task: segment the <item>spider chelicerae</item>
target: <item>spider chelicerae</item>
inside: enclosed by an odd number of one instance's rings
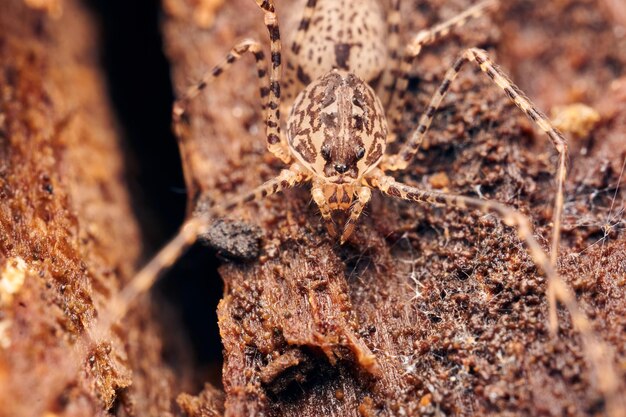
[[[263,13],[270,40],[271,54],[267,60],[261,43],[246,39],[233,47],[223,63],[213,68],[175,103],[173,113],[175,127],[185,122],[185,105],[245,54],[254,55],[260,86],[261,106],[265,117],[267,149],[287,166],[275,178],[213,207],[209,214],[198,212],[186,221],[180,231],[139,273],[112,303],[110,317],[99,322],[98,327],[105,329],[118,318],[124,315],[132,300],[151,286],[159,273],[177,260],[184,249],[204,233],[214,218],[241,204],[259,200],[297,185],[311,184],[311,195],[321,213],[329,234],[343,244],[351,235],[364,208],[375,189],[391,197],[419,203],[441,205],[464,210],[474,209],[499,216],[507,226],[514,227],[535,263],[547,275],[551,330],[556,332],[556,299],[560,300],[570,312],[574,325],[581,333],[588,355],[597,371],[607,376],[614,374],[610,362],[598,359],[603,346],[595,340],[588,320],[577,307],[575,299],[556,271],[567,156],[567,143],[551,123],[490,59],[485,51],[475,48],[464,50],[449,69],[418,122],[397,154],[386,155],[387,144],[393,139],[403,105],[411,65],[424,47],[443,38],[453,30],[497,7],[497,0],[483,1],[445,22],[417,33],[400,54],[399,38],[400,0],[391,0],[386,16],[377,0],[348,1],[308,0],[291,46],[291,61],[283,62],[280,32],[273,0],[255,0]],[[558,153],[551,252],[549,257],[533,236],[530,220],[514,209],[499,202],[429,190],[399,182],[387,173],[408,168],[422,144],[437,110],[457,75],[466,63],[473,63],[507,95],[546,135]],[[608,400],[617,385],[617,378],[612,377],[600,389]],[[348,212],[347,221],[339,228],[332,219],[335,211]],[[373,357],[360,362],[366,366],[375,362]],[[285,125],[281,125],[281,114],[288,114]],[[286,77],[282,80],[284,66]]]

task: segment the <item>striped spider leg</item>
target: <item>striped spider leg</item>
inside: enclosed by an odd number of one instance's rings
[[[421,52],[423,48],[445,38],[454,30],[465,26],[470,20],[479,18],[491,10],[499,6],[499,0],[484,0],[448,20],[438,24],[433,27],[421,30],[415,35],[406,47],[401,58],[397,53],[394,64],[386,69],[383,75],[382,92],[379,88],[379,96],[386,107],[390,108],[389,115],[390,122],[394,127],[398,127],[405,101],[405,96],[409,82],[409,73],[413,64]],[[395,28],[394,32],[398,33],[399,11],[399,4],[392,4],[395,11],[391,16],[398,14],[398,18],[390,18]]]
[[[216,205],[209,212],[197,213],[186,220],[176,235],[155,255],[111,301],[109,309],[88,332],[91,343],[97,343],[105,337],[112,325],[123,317],[136,299],[151,288],[161,272],[171,266],[189,246],[193,244],[207,229],[216,215],[224,213],[238,205],[279,192],[285,188],[298,184],[309,177],[297,163],[284,170],[275,178],[248,192]],[[222,64],[216,66],[201,77],[200,81],[189,88],[183,96],[174,103],[172,113],[174,128],[185,122],[185,107],[188,102],[199,95],[207,86],[221,75],[246,53],[254,55],[260,87],[261,105],[265,118],[267,147],[269,152],[285,163],[290,163],[292,159],[285,138],[280,129],[281,73],[282,63],[280,33],[273,0],[254,0],[264,13],[264,22],[269,34],[271,52],[268,78],[268,64],[260,43],[253,40],[244,40],[233,47]]]
[[[453,82],[466,62],[475,62],[480,68],[527,116],[533,122],[547,135],[559,156],[557,164],[556,177],[557,186],[554,204],[552,230],[552,242],[550,254],[550,262],[555,268],[560,240],[561,222],[564,200],[564,186],[567,170],[568,150],[566,141],[562,135],[542,112],[538,110],[519,88],[513,84],[500,68],[491,62],[485,51],[475,48],[470,48],[463,52],[447,72],[440,86],[433,96],[427,109],[422,115],[417,126],[399,153],[386,159],[382,164],[383,169],[392,171],[405,169],[410,163],[421,146],[435,113]],[[555,335],[557,328],[556,296],[553,281],[548,280],[549,320],[551,332]]]
[[[381,169],[376,168],[363,180],[370,186],[392,197],[413,202],[451,207],[466,211],[472,209],[498,216],[508,226],[515,228],[520,239],[526,244],[528,251],[537,267],[542,270],[552,284],[555,296],[566,308],[570,314],[573,326],[581,335],[583,349],[595,375],[598,391],[603,397],[606,402],[607,415],[613,417],[623,417],[626,406],[620,392],[620,379],[614,370],[613,357],[602,342],[598,340],[590,322],[585,314],[579,308],[574,295],[567,285],[558,274],[549,258],[533,235],[531,224],[527,217],[510,207],[498,202],[422,189],[398,182],[393,178],[384,174]]]
[[[548,136],[559,155],[556,176],[557,187],[554,202],[550,259],[553,265],[556,266],[560,241],[561,224],[564,201],[564,185],[567,173],[567,163],[568,157],[567,144],[560,132],[554,128],[546,116],[535,108],[527,97],[509,80],[507,76],[492,63],[483,51],[474,48],[467,50],[464,54],[447,73],[437,93],[432,99],[427,111],[422,115],[418,126],[398,156],[388,158],[383,164],[384,170],[400,170],[406,168],[422,145],[428,146],[425,134],[436,111],[452,82],[466,61],[474,61],[478,63],[482,71],[486,73]],[[399,126],[409,80],[409,73],[414,62],[424,47],[446,37],[452,30],[462,27],[470,20],[484,15],[490,10],[499,7],[499,0],[484,0],[454,17],[431,28],[418,32],[407,46],[398,69],[395,64],[387,68],[383,75],[381,98],[385,106],[390,108],[388,116],[394,129]],[[549,304],[549,320],[551,332],[556,333],[557,325],[556,297],[552,282],[549,282],[547,292]],[[396,12],[389,15],[399,14],[399,4],[392,4],[392,9]],[[390,23],[396,23],[396,19],[392,16]],[[397,73],[394,77],[392,72],[397,69]],[[391,135],[390,139],[395,140],[395,135]]]
[[[556,271],[556,262],[560,233],[560,227],[568,153],[565,139],[544,114],[535,107],[530,100],[506,75],[503,71],[490,60],[485,51],[475,48],[470,48],[463,52],[448,71],[426,110],[419,119],[419,123],[397,155],[385,156],[379,167],[374,170],[363,180],[370,185],[393,197],[415,202],[443,205],[464,210],[475,209],[498,216],[508,225],[516,229],[520,239],[524,241],[536,266],[544,272],[548,279],[549,324],[551,333],[555,335],[558,328],[556,305],[558,299],[571,314],[573,327],[581,334],[584,350],[593,368],[598,384],[598,390],[607,402],[608,416],[622,416],[626,406],[619,394],[620,384],[619,379],[613,368],[612,356],[597,338],[586,315],[578,308],[575,297]],[[500,203],[463,196],[424,190],[397,182],[391,177],[384,175],[384,170],[394,171],[406,169],[416,154],[428,130],[436,112],[451,84],[466,62],[475,62],[484,73],[547,135],[559,154],[557,169],[557,193],[555,197],[552,245],[549,258],[531,233],[532,229],[527,218],[515,210]]]
[[[216,66],[205,74],[198,83],[190,87],[185,94],[174,103],[172,115],[175,128],[182,121],[186,102],[194,98],[229,67],[246,53],[253,53],[256,63],[263,111],[265,117],[267,145],[269,152],[285,163],[289,163],[291,159],[285,139],[281,134],[280,123],[280,109],[282,62],[281,42],[278,23],[273,2],[265,0],[255,0],[264,12],[264,20],[270,37],[271,53],[270,59],[271,63],[269,79],[268,81],[266,59],[260,43],[253,40],[245,40],[237,44],[227,55],[225,62]]]
[[[136,300],[153,286],[160,273],[172,266],[180,257],[186,249],[194,243],[207,230],[215,216],[223,216],[234,208],[245,203],[262,199],[309,180],[310,176],[300,164],[296,162],[288,169],[282,170],[279,175],[248,192],[239,195],[214,207],[210,213],[201,213],[195,215],[185,222],[179,231],[132,279],[116,296],[112,297],[107,313],[100,318],[91,334],[93,340],[102,340],[112,325],[123,318]]]

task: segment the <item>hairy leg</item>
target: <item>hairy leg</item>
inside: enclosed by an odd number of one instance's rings
[[[267,62],[260,43],[251,39],[247,39],[236,44],[226,56],[225,61],[203,74],[199,81],[188,88],[184,95],[177,99],[173,106],[172,115],[174,124],[179,123],[183,117],[186,111],[185,106],[188,102],[196,97],[212,82],[219,77],[246,53],[250,53],[254,56],[256,64],[263,110],[266,110],[269,93],[269,80],[267,74]]]
[[[210,226],[213,218],[226,213],[236,207],[249,202],[257,201],[308,180],[308,176],[298,164],[294,164],[288,169],[282,170],[278,176],[262,184],[254,189],[215,205],[210,212],[197,215],[187,220],[176,235],[131,279],[119,293],[111,298],[110,305],[107,314],[101,317],[94,328],[90,333],[92,340],[100,340],[109,330],[112,324],[124,317],[130,307],[138,297],[145,293],[153,286],[160,274],[176,262],[188,247],[192,245]]]
[[[371,191],[369,187],[359,187],[357,195],[357,199],[351,208],[350,212],[350,216],[345,225],[343,232],[341,236],[340,243],[343,244],[347,240],[354,230],[356,223],[362,212],[365,206],[371,198]]]
[[[564,200],[564,185],[567,172],[568,150],[566,141],[561,133],[555,128],[547,117],[535,107],[528,97],[507,77],[505,73],[490,60],[485,51],[476,48],[472,48],[465,51],[447,72],[439,88],[432,98],[428,107],[421,117],[418,125],[398,154],[387,158],[381,165],[382,169],[393,170],[401,170],[406,168],[410,163],[419,149],[437,110],[455,78],[466,62],[475,62],[480,68],[527,116],[531,120],[546,134],[558,153],[559,157],[557,163],[556,180],[557,186],[553,214],[553,224],[550,257],[553,268],[556,264],[560,240],[561,222]],[[554,333],[557,327],[556,300],[552,281],[548,288],[548,296],[550,307],[549,320],[551,329]]]
[[[366,180],[371,186],[380,190],[387,195],[408,201],[446,206],[460,209],[465,211],[473,209],[498,216],[507,226],[514,227],[520,239],[525,242],[529,253],[537,267],[544,272],[552,286],[556,298],[563,303],[571,315],[573,327],[580,333],[583,344],[583,348],[594,372],[598,389],[605,399],[609,416],[613,417],[622,416],[626,406],[620,392],[620,380],[614,370],[613,357],[603,343],[598,340],[587,317],[579,308],[573,294],[566,284],[557,273],[551,261],[533,235],[531,225],[527,217],[513,209],[501,203],[493,201],[420,189],[397,181],[380,170],[375,170]]]
[[[219,77],[244,55],[247,53],[253,54],[256,63],[260,94],[262,105],[262,110],[267,122],[268,115],[268,103],[270,99],[270,87],[271,83],[268,77],[267,61],[264,54],[260,43],[250,39],[246,39],[233,47],[226,57],[224,62],[215,66],[201,77],[200,81],[188,88],[184,95],[175,101],[172,112],[173,123],[179,137],[182,138],[183,136],[179,129],[180,124],[184,118],[186,110],[186,104],[191,100],[198,96],[209,84]],[[276,156],[280,158],[281,153],[276,152],[276,146],[270,144],[268,138],[268,149]]]
[[[281,133],[280,126],[281,66],[281,48],[279,27],[272,1],[259,1],[257,3],[265,13],[265,24],[269,32],[271,44],[271,53],[269,79],[267,62],[260,43],[253,40],[245,40],[239,43],[228,53],[224,62],[216,66],[202,76],[199,82],[189,88],[183,96],[174,103],[172,114],[174,126],[176,130],[184,116],[186,103],[196,97],[213,81],[221,75],[246,53],[252,53],[255,58],[260,86],[260,92],[263,113],[265,118],[267,147],[270,152],[285,163],[289,163],[291,158],[285,138]]]
[[[331,210],[328,202],[321,187],[321,184],[315,183],[311,189],[312,197],[318,207],[326,225],[327,230],[330,236],[334,238],[338,236],[337,230],[331,215]]]
[[[281,134],[280,117],[281,88],[282,66],[282,50],[278,20],[276,14],[273,0],[255,0],[257,4],[264,12],[264,21],[269,34],[271,50],[269,96],[266,115],[266,131],[267,143],[269,151],[280,159],[285,163],[291,162],[291,155],[288,149],[286,138]]]
[[[385,107],[388,105],[395,86],[399,62],[399,56],[398,52],[400,41],[400,36],[399,38],[401,16],[400,13],[400,0],[391,0],[387,14],[387,44],[389,61],[383,73],[380,84],[377,91],[378,96]]]
[[[389,108],[388,117],[395,130],[400,124],[400,120],[405,101],[405,95],[409,80],[409,73],[414,61],[421,52],[423,47],[434,43],[444,38],[453,30],[461,27],[471,20],[485,15],[489,10],[499,6],[499,0],[485,0],[471,7],[454,17],[431,28],[422,30],[415,35],[412,40],[405,49],[402,59],[399,64],[398,72],[395,83],[391,84],[391,91],[388,102],[383,101],[384,105]]]

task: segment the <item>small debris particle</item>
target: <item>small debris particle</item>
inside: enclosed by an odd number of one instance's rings
[[[192,417],[218,417],[224,415],[224,393],[218,389],[209,384],[205,384],[204,390],[196,396],[194,396],[184,393],[179,395],[176,401],[178,405],[183,411],[185,416]]]
[[[224,0],[199,0],[194,13],[194,19],[197,25],[202,28],[209,28],[213,25],[215,18],[216,13],[220,7],[224,2]]]
[[[430,393],[427,394],[421,397],[419,404],[421,407],[425,407],[430,405],[432,401],[432,394]]]
[[[343,390],[341,389],[337,389],[335,392],[335,398],[340,401],[342,401],[344,399],[345,395]]]
[[[12,300],[14,295],[18,292],[24,283],[27,266],[25,262],[22,258],[19,257],[8,260],[4,269],[0,274],[0,306],[9,304]]]
[[[375,415],[375,413],[373,407],[374,402],[373,401],[371,397],[367,396],[363,399],[363,402],[359,405],[358,410],[359,414],[364,417],[370,417]]]
[[[206,233],[199,238],[201,242],[219,251],[220,254],[228,258],[250,261],[258,258],[260,253],[260,242],[262,235],[261,229],[255,226],[243,222],[237,221],[217,220],[211,226]]]
[[[449,178],[445,172],[439,172],[429,177],[429,181],[432,187],[436,189],[445,189],[449,186],[450,182]]]
[[[30,7],[37,10],[41,10],[47,13],[51,17],[56,19],[61,17],[63,11],[62,4],[62,0],[25,0],[25,3]]]
[[[297,366],[307,358],[305,356],[300,349],[292,349],[275,359],[262,369],[261,376],[261,381],[265,384],[269,384],[281,375],[286,370]]]
[[[576,103],[565,106],[557,106],[552,109],[552,116],[554,125],[560,130],[571,134],[579,138],[587,137],[600,119],[600,116],[596,110],[582,103]]]

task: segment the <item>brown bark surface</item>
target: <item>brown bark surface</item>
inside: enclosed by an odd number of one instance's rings
[[[174,376],[163,364],[161,338],[146,303],[140,306],[105,340],[93,341],[85,337],[86,331],[106,308],[108,300],[133,273],[141,248],[140,235],[130,204],[118,134],[111,112],[98,57],[99,51],[94,22],[79,1],[65,1],[54,17],[30,8],[21,0],[2,1],[0,16],[0,410],[0,416],[76,416],[109,415],[107,409],[119,415],[168,415],[172,406]]]
[[[218,310],[224,353],[224,415],[241,416],[262,413],[275,416],[366,415],[595,415],[603,411],[603,402],[567,313],[559,310],[560,330],[556,339],[548,337],[545,281],[514,232],[492,216],[403,203],[375,195],[354,236],[343,247],[328,237],[306,186],[234,211],[231,217],[259,226],[264,232],[259,260],[250,263],[228,262],[220,269],[226,291]],[[556,105],[582,101],[597,109],[603,118],[588,137],[570,140],[572,171],[568,179],[563,243],[559,268],[597,332],[616,354],[615,371],[624,379],[626,309],[624,271],[626,259],[620,170],[626,155],[626,115],[623,98],[626,41],[611,13],[591,1],[569,0],[554,3],[511,1],[494,18],[483,18],[440,45],[425,50],[411,76],[412,97],[403,117],[407,131],[416,121],[449,65],[464,46],[484,47],[545,111]],[[505,202],[533,218],[536,234],[547,248],[554,192],[552,146],[488,79],[473,68],[462,73],[437,117],[429,137],[430,147],[421,151],[411,168],[396,178],[428,188],[437,187]],[[189,106],[189,122],[180,135],[191,210],[198,201],[218,200],[252,188],[275,175],[280,166],[265,150],[253,64],[238,63]],[[260,11],[248,0],[230,1],[221,8],[210,31],[193,25],[195,1],[167,0],[164,29],[166,48],[173,65],[175,87],[179,94],[225,56],[231,46],[244,36],[267,41]],[[403,7],[403,26],[408,34],[451,17],[468,6],[471,1],[406,1]],[[180,399],[189,415],[220,415],[219,400],[210,389],[194,400],[188,395]],[[297,19],[299,11],[289,2],[276,2],[283,21]],[[378,369],[367,364],[369,351],[376,355]],[[291,44],[283,29],[283,46]]]

